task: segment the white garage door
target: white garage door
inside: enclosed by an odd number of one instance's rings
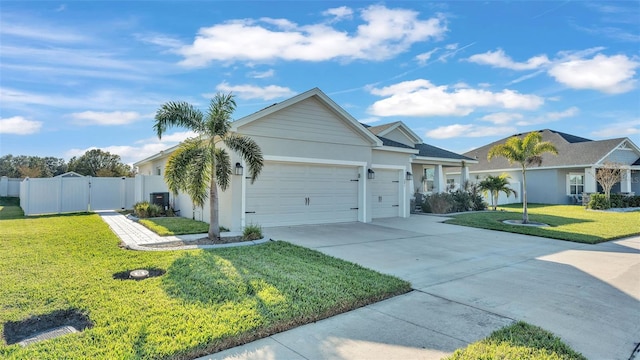
[[[371,200],[372,204],[372,218],[398,217],[400,208],[399,199],[400,183],[399,178],[400,172],[397,170],[375,169],[375,179],[371,180],[371,192],[372,196]]]
[[[348,167],[306,164],[265,162],[265,166],[257,181],[252,185],[248,180],[246,191],[245,224],[258,224],[262,226],[276,226],[358,221],[358,171],[356,167]]]

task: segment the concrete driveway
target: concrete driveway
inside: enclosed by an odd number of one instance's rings
[[[558,335],[569,345],[590,359],[629,359],[640,338],[640,237],[631,238],[597,245],[590,245],[442,224],[443,218],[417,215],[407,219],[382,219],[369,224],[357,223],[271,228],[265,230],[270,237],[315,249],[329,255],[344,259],[384,273],[395,275],[411,282],[414,290],[410,293],[209,356],[202,359],[232,358],[237,359],[415,359],[437,359],[488,335],[494,330],[520,319],[542,327]]]

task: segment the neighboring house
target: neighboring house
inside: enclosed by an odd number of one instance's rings
[[[233,122],[231,131],[251,137],[261,147],[265,162],[262,172],[254,184],[241,175],[233,176],[229,188],[220,194],[220,223],[234,231],[252,223],[264,226],[275,226],[360,221],[369,223],[372,219],[387,217],[409,217],[410,198],[416,190],[414,181],[421,182],[426,173],[432,174],[425,181],[432,191],[445,191],[444,168],[449,166],[460,167],[475,160],[424,144],[418,136],[400,122],[373,127],[361,124],[320,90],[315,88],[287,100],[273,105]],[[134,164],[140,175],[163,175],[167,160],[176,146]],[[209,216],[207,205],[203,209],[195,208],[185,194],[180,194],[172,201],[182,216],[208,221]],[[245,166],[237,155],[230,151],[238,175]]]
[[[583,193],[603,192],[595,177],[596,171],[608,162],[621,163],[625,171],[623,181],[614,186],[611,193],[631,193],[640,194],[640,149],[628,138],[619,138],[596,141],[548,129],[538,131],[542,134],[543,141],[549,141],[554,144],[560,154],[556,156],[549,153],[543,154],[542,166],[532,166],[527,168],[527,192],[528,202],[551,204],[566,204],[577,203],[581,198]],[[487,157],[489,149],[498,144],[503,143],[509,138],[505,138],[492,143],[470,151],[463,155],[476,159],[477,163],[469,165],[469,172],[472,179],[481,179],[488,175],[499,175],[506,172],[511,176],[511,182],[517,184],[516,190],[520,196],[522,190],[520,186],[522,180],[521,169],[519,163],[509,164],[507,160],[501,157],[497,157],[488,162]],[[457,179],[460,175],[460,170],[456,169],[447,174],[448,179]],[[514,135],[522,138],[528,133]]]
[[[55,176],[56,178],[61,177],[65,178],[72,177],[84,177],[84,176],[80,174],[73,171],[71,171]]]

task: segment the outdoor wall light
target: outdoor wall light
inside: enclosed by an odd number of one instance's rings
[[[235,165],[235,175],[243,175],[243,168],[242,166],[238,161]]]
[[[374,179],[375,179],[375,173],[372,169],[368,169],[367,178],[371,180]]]
[[[406,180],[412,180],[413,178],[413,176],[411,172],[406,172]]]

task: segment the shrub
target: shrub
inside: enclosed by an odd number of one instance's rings
[[[611,194],[610,197],[610,207],[615,208],[619,208],[626,207],[624,204],[624,196],[623,196],[620,194]]]
[[[640,196],[638,195],[634,196],[631,196],[623,197],[623,206],[626,207],[640,207]]]
[[[432,211],[430,204],[428,200],[428,196],[427,198],[426,196],[421,204],[421,206],[422,212],[427,213],[431,213]]]
[[[243,229],[243,240],[257,240],[262,238],[263,237],[261,225],[252,224],[247,226]]]
[[[452,195],[448,193],[436,193],[430,195],[426,197],[426,202],[428,202],[430,208],[432,213],[438,214],[442,214],[449,213],[453,207]]]
[[[591,193],[589,202],[587,207],[590,209],[599,210],[605,210],[610,208],[611,204],[609,200],[607,200],[605,195],[603,194],[592,194]]]
[[[470,193],[459,189],[451,193],[452,207],[450,211],[453,212],[465,212],[471,210],[473,206],[472,198]]]
[[[134,207],[134,213],[136,217],[141,218],[156,217],[162,214],[162,207],[156,204],[152,204],[147,201],[143,201],[135,204]]]

